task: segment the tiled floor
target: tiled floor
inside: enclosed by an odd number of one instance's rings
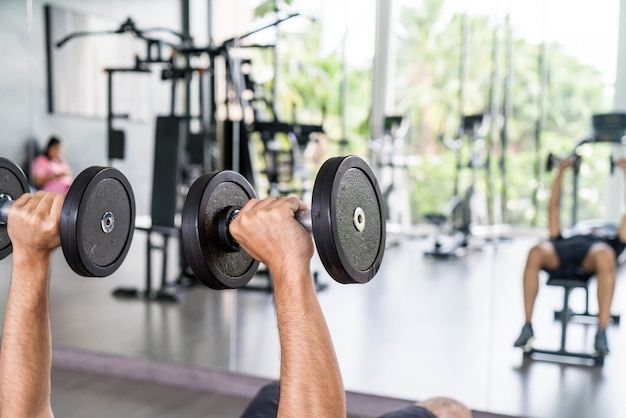
[[[530,417],[591,417],[616,418],[626,416],[626,399],[622,393],[626,372],[626,335],[621,328],[611,327],[608,336],[612,351],[603,368],[538,361],[523,361],[521,352],[511,347],[523,322],[521,275],[527,250],[538,238],[521,236],[512,241],[485,245],[483,250],[458,260],[430,261],[421,256],[430,245],[427,239],[402,240],[399,246],[389,248],[378,276],[367,285],[338,285],[323,273],[320,278],[330,286],[318,294],[333,336],[347,389],[407,399],[419,399],[439,395],[456,397],[474,409]],[[265,293],[240,291],[214,291],[200,287],[183,290],[183,301],[177,304],[114,299],[110,291],[119,286],[143,286],[145,234],[137,232],[127,261],[112,277],[101,279],[84,279],[71,272],[58,251],[53,269],[51,308],[54,345],[194,366],[228,369],[258,376],[274,378],[278,376],[279,356],[277,333],[271,296]],[[537,347],[557,347],[561,328],[553,320],[552,311],[562,303],[562,289],[542,286],[534,321]],[[568,336],[569,348],[591,350],[595,325],[571,325]],[[0,263],[0,273],[7,279],[0,284],[0,306],[4,306],[10,277],[9,258]],[[623,311],[626,289],[618,278],[613,311]],[[170,278],[177,274],[176,243],[172,242]],[[572,294],[572,306],[582,306],[582,292]],[[595,286],[591,285],[592,305],[595,309]]]

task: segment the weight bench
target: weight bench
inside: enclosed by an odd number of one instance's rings
[[[573,352],[567,350],[565,346],[567,333],[567,326],[572,317],[594,318],[598,316],[589,312],[589,292],[588,285],[590,280],[593,275],[583,273],[583,274],[578,273],[573,276],[564,274],[554,273],[549,276],[546,284],[550,286],[559,286],[564,288],[563,306],[561,310],[554,312],[554,319],[561,321],[562,330],[560,348],[557,350],[536,349],[532,347],[530,351],[524,353],[524,357],[530,357],[535,353],[551,356],[559,356],[580,358],[593,360],[595,365],[604,365],[604,354],[597,353]],[[573,312],[569,307],[569,298],[572,291],[578,288],[585,290],[585,311],[580,313]],[[611,315],[611,322],[617,326],[620,321],[620,315]]]

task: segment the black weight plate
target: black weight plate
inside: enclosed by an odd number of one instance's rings
[[[90,167],[79,174],[73,182],[65,198],[61,215],[60,230],[62,250],[68,263],[77,274],[88,277],[105,277],[115,272],[123,262],[128,252],[134,234],[135,218],[135,203],[133,191],[126,177],[117,169],[105,167]]]
[[[5,158],[0,157],[0,193],[9,195],[12,200],[17,200],[21,195],[30,191],[27,178],[21,168],[9,160]],[[12,253],[13,248],[7,230],[6,224],[3,224],[0,228],[0,260]]]
[[[364,283],[370,281],[378,271],[384,254],[386,235],[386,224],[381,192],[375,176],[367,163],[357,156],[331,158],[323,164],[316,178],[313,191],[311,213],[314,238],[318,253],[325,268],[333,279],[341,283]],[[365,220],[360,224],[359,220]]]
[[[252,278],[257,271],[259,263],[246,253],[242,251],[234,252],[227,251],[220,245],[218,229],[218,218],[222,212],[232,206],[242,206],[251,199],[255,197],[254,191],[248,182],[241,174],[231,171],[217,171],[200,176],[190,188],[183,207],[181,228],[184,256],[195,275],[202,283],[211,288],[218,290],[245,286]]]

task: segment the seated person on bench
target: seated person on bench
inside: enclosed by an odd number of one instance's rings
[[[534,246],[529,251],[523,277],[524,302],[526,321],[514,346],[530,350],[530,345],[534,336],[531,321],[535,301],[538,291],[539,273],[542,269],[551,274],[574,278],[596,276],[599,309],[598,318],[598,328],[595,338],[594,349],[599,353],[608,354],[609,350],[606,334],[606,328],[610,319],[610,310],[615,286],[617,257],[621,254],[626,245],[626,213],[623,217],[616,236],[612,237],[604,235],[601,229],[593,229],[585,234],[579,234],[565,238],[561,235],[560,214],[560,202],[562,178],[565,170],[573,164],[571,158],[560,161],[553,183],[549,205],[549,240]],[[626,159],[622,158],[617,162],[617,166],[626,171]]]

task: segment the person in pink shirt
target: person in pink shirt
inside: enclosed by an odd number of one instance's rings
[[[32,164],[33,185],[40,190],[54,192],[66,195],[73,180],[71,169],[62,156],[63,151],[61,142],[58,138],[53,136],[49,140],[44,153],[35,158]]]

